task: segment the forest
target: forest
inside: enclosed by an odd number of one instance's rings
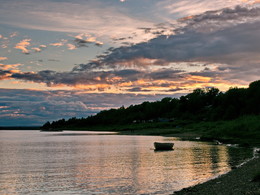
[[[197,121],[203,121],[210,122],[224,120],[232,120],[243,116],[260,115],[260,80],[250,83],[249,88],[230,88],[227,92],[222,92],[218,89],[213,87],[212,88],[196,89],[192,92],[179,98],[174,98],[166,97],[159,101],[151,102],[144,102],[138,105],[132,105],[126,108],[123,106],[117,109],[104,110],[95,115],[84,118],[71,118],[67,120],[63,119],[51,122],[47,122],[40,128],[45,129],[51,129],[86,128],[90,128],[96,126],[123,125],[127,125],[135,123],[144,123],[167,122],[178,120],[184,120],[196,122]]]

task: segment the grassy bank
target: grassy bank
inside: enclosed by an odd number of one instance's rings
[[[220,142],[227,143],[239,143],[246,146],[249,145],[259,146],[260,144],[260,116],[245,116],[234,120],[226,121],[208,122],[204,122],[194,123],[186,125],[183,129],[183,132],[186,132],[197,134],[201,137],[202,140],[219,140]]]
[[[116,131],[121,134],[128,135],[150,135],[173,136],[191,140],[199,136],[201,140],[210,141],[217,140],[224,143],[238,143],[245,146],[260,146],[260,116],[253,116],[246,116],[238,118],[234,120],[209,122],[205,121],[200,121],[176,120],[172,122],[145,123],[122,125],[97,126],[87,127],[67,127],[67,129],[72,130],[76,130],[107,131]]]

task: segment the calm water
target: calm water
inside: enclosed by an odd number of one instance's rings
[[[229,147],[222,145],[213,145],[209,143],[184,141],[180,141],[176,138],[168,138],[153,136],[130,136],[108,135],[92,135],[85,132],[57,132],[57,133],[33,131],[0,131],[0,194],[161,194],[169,194],[181,189],[207,180],[229,171],[231,166],[236,165],[240,163],[251,155],[248,149]],[[154,141],[173,141],[175,144],[175,151],[158,152],[152,151]]]

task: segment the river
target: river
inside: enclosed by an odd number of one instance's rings
[[[208,180],[230,171],[231,167],[242,163],[245,159],[250,158],[252,154],[250,150],[245,148],[230,147],[225,145],[215,145],[211,143],[204,142],[182,141],[177,138],[172,138],[156,136],[129,136],[112,134],[74,131],[54,132],[26,131],[9,131],[1,130],[0,135],[0,194],[117,194],[170,194],[176,191]],[[174,142],[174,151],[155,152],[153,149],[153,141],[166,141]]]

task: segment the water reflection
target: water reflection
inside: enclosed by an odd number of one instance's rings
[[[231,166],[240,163],[246,158],[250,157],[250,151],[239,148],[233,148],[222,145],[213,145],[208,143],[181,141],[173,138],[169,140],[175,143],[174,151],[156,152],[152,150],[154,141],[163,141],[170,138],[141,136],[97,135],[85,135],[61,136],[57,133],[53,134],[48,133],[41,134],[38,132],[17,132],[14,137],[10,132],[0,132],[0,181],[1,185],[0,194],[24,194],[28,193],[37,194],[47,194],[53,192],[57,193],[78,194],[169,194],[176,190],[205,181],[211,178],[229,171]]]

